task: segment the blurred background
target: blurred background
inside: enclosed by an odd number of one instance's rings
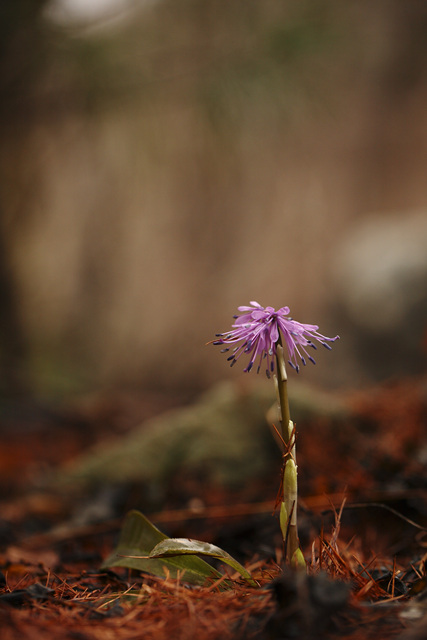
[[[219,352],[205,343],[229,327],[237,306],[255,299],[263,305],[290,306],[293,318],[318,325],[326,335],[342,335],[331,354],[319,352],[318,365],[303,371],[315,384],[346,387],[425,372],[427,349],[427,4],[421,0],[361,0],[357,2],[290,0],[2,0],[0,11],[0,389],[3,396],[30,394],[43,397],[62,397],[95,389],[122,387],[193,395],[231,374]]]

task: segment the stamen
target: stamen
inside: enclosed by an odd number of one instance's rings
[[[309,356],[308,356],[310,361],[314,364],[316,364],[316,362],[313,357]]]
[[[328,344],[324,342],[320,342],[326,349],[331,350],[332,350],[332,347]]]
[[[230,350],[227,346],[227,348],[225,348],[219,351],[222,353],[228,352]]]

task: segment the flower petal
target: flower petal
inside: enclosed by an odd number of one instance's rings
[[[257,301],[251,301],[249,306],[238,306],[239,315],[234,316],[235,321],[232,326],[232,330],[227,333],[217,334],[218,339],[212,342],[216,345],[226,345],[222,352],[228,351],[227,345],[235,345],[232,350],[232,355],[228,357],[232,367],[244,352],[249,355],[249,362],[244,371],[248,372],[253,368],[254,362],[258,361],[257,371],[259,372],[264,360],[266,365],[266,373],[269,378],[274,368],[274,358],[276,354],[276,347],[281,335],[288,351],[289,362],[298,373],[299,369],[298,359],[304,366],[309,361],[315,364],[314,360],[308,353],[306,347],[316,348],[313,339],[330,350],[330,342],[338,341],[339,337],[330,338],[319,333],[317,325],[299,323],[288,316],[290,310],[288,306],[281,307],[277,312],[272,306],[262,307]]]

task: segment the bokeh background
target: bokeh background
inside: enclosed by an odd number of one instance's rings
[[[87,1],[2,0],[0,11],[0,319],[1,393],[55,397],[114,386],[195,394],[232,373],[214,348],[204,346],[216,333],[227,329],[238,305],[254,300],[274,306],[290,305],[292,316],[302,322],[319,323],[324,334],[341,336],[332,353],[319,353],[319,365],[303,372],[316,384],[348,387],[425,372],[427,349],[427,4],[421,0],[357,0],[180,0]]]

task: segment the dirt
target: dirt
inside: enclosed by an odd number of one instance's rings
[[[142,398],[123,401],[123,395],[100,398],[94,403],[53,410],[30,403],[2,412],[0,467],[0,624],[2,640],[71,638],[75,640],[150,638],[206,639],[229,638],[272,640],[282,638],[392,638],[415,640],[427,637],[427,606],[426,543],[427,386],[424,378],[391,382],[372,389],[345,395],[356,419],[325,434],[320,421],[300,425],[299,453],[300,493],[300,537],[308,567],[307,573],[294,573],[283,566],[280,532],[273,504],[280,479],[280,466],[262,479],[237,487],[204,486],[197,477],[183,474],[174,478],[161,505],[150,497],[150,487],[132,484],[99,487],[86,494],[65,495],[40,490],[38,480],[48,469],[59,468],[92,445],[132,429],[132,425],[162,409],[162,400]],[[237,557],[251,572],[258,586],[248,586],[238,575],[219,567],[233,583],[228,589],[223,580],[192,588],[183,579],[158,578],[125,569],[100,571],[102,562],[114,548],[126,510],[148,506],[150,520],[172,537],[190,537],[213,542]]]

